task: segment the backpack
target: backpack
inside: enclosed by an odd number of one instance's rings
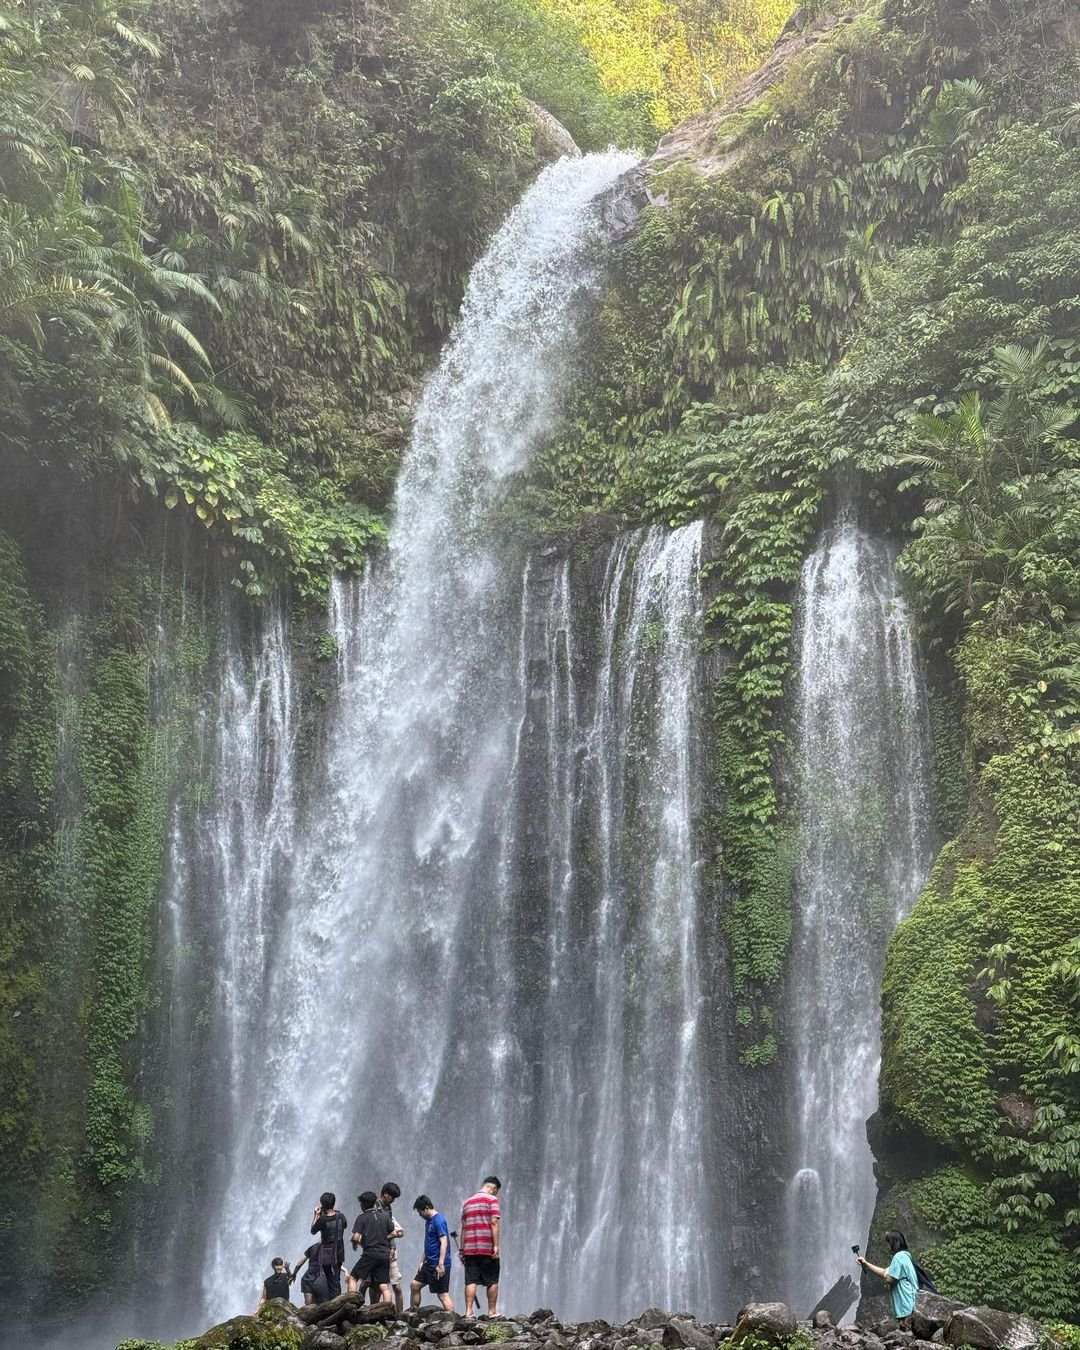
[[[932,1276],[928,1271],[913,1260],[912,1261],[916,1276],[917,1287],[933,1293],[939,1292],[935,1282]]]

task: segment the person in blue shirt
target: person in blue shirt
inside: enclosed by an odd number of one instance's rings
[[[424,1258],[411,1284],[411,1308],[419,1307],[425,1286],[436,1294],[442,1307],[448,1311],[455,1311],[453,1299],[449,1292],[451,1260],[449,1229],[445,1218],[436,1210],[430,1197],[421,1194],[414,1202],[413,1208],[425,1221]]]
[[[876,1267],[860,1255],[857,1260],[863,1268],[880,1277],[888,1284],[893,1317],[903,1324],[914,1310],[918,1285],[915,1267],[903,1234],[895,1229],[885,1233],[885,1241],[892,1256],[888,1268]]]

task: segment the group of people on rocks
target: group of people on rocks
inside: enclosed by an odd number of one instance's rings
[[[358,1258],[350,1270],[345,1266],[346,1217],[336,1209],[336,1194],[324,1191],[312,1214],[311,1235],[318,1238],[292,1267],[281,1256],[272,1259],[272,1274],[263,1281],[260,1305],[273,1298],[290,1299],[292,1284],[306,1265],[300,1284],[305,1304],[320,1303],[341,1294],[341,1272],[345,1271],[348,1291],[367,1294],[372,1302],[393,1301],[399,1314],[405,1305],[396,1245],[405,1233],[394,1217],[393,1206],[402,1193],[396,1182],[385,1182],[378,1194],[369,1190],[358,1195],[360,1210],[351,1228],[350,1242]],[[427,1194],[418,1196],[411,1207],[425,1223],[423,1258],[410,1284],[410,1306],[419,1307],[425,1288],[436,1295],[444,1309],[456,1311],[450,1287],[452,1263],[451,1240],[456,1239],[464,1273],[465,1316],[474,1316],[479,1286],[485,1288],[488,1316],[497,1316],[500,1269],[501,1214],[499,1197],[502,1182],[491,1174],[462,1206],[459,1230],[452,1231]]]

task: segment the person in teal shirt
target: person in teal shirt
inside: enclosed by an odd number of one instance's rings
[[[918,1285],[915,1267],[903,1234],[895,1230],[890,1230],[885,1235],[885,1241],[892,1255],[889,1266],[885,1268],[875,1266],[861,1256],[857,1260],[863,1268],[881,1277],[888,1283],[893,1317],[900,1321],[909,1317],[914,1310]]]

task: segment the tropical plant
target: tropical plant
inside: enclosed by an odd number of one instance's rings
[[[916,467],[928,477],[935,494],[925,500],[919,538],[906,553],[904,565],[946,611],[992,611],[1000,619],[1049,618],[1059,623],[1078,616],[1080,592],[1065,570],[1052,585],[1047,571],[1066,563],[1080,523],[1080,458],[1075,444],[1061,436],[1076,420],[1076,409],[1055,404],[1041,393],[1040,381],[1047,368],[1047,345],[1042,341],[1031,349],[1012,344],[994,349],[990,371],[1001,392],[988,402],[978,390],[965,393],[952,413],[917,414],[912,425],[924,452],[904,455],[900,462]]]

